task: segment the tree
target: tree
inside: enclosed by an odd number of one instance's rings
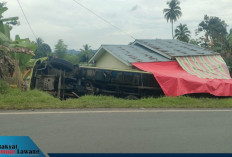
[[[82,51],[90,51],[91,50],[91,46],[87,44],[83,45],[83,47],[85,49],[79,49]]]
[[[221,54],[229,67],[230,67],[230,70],[232,70],[232,29],[230,29],[230,31],[228,35],[226,36],[225,47],[226,47],[225,49]]]
[[[83,49],[80,49],[80,52],[78,53],[69,54],[65,56],[65,60],[66,60],[74,64],[85,63],[85,64],[88,63],[89,59],[93,56],[94,52],[92,50],[90,45],[86,44],[84,46],[83,44]]]
[[[197,34],[200,33],[204,33],[204,36],[200,38],[202,42],[201,45],[204,47],[209,48],[215,51],[220,52],[223,50],[223,43],[226,41],[227,31],[226,29],[227,25],[224,21],[217,17],[210,17],[206,15],[204,16],[204,20],[200,23],[196,32]]]
[[[173,33],[173,23],[177,21],[177,19],[181,17],[182,15],[181,9],[179,5],[180,5],[180,2],[177,0],[172,0],[169,2],[167,2],[167,5],[170,7],[163,10],[164,16],[168,23],[168,21],[170,21],[172,26],[172,38],[174,38]]]
[[[232,67],[232,57],[231,53],[232,47],[232,29],[229,34],[227,31],[227,27],[228,25],[224,21],[217,17],[211,17],[207,15],[205,15],[203,21],[198,25],[198,29],[196,30],[196,34],[199,35],[203,34],[204,35],[199,37],[200,45],[201,46],[205,48],[211,49],[212,51],[219,52],[229,67]]]
[[[188,29],[187,25],[185,24],[182,25],[181,23],[175,30],[175,34],[174,38],[175,38],[181,41],[185,42],[189,42],[190,38],[190,31]]]
[[[59,39],[57,44],[55,46],[55,52],[58,58],[64,59],[67,54],[67,45],[65,45],[63,40],[61,39]]]
[[[231,27],[229,35],[227,36],[228,48],[231,54],[232,52],[232,29]]]
[[[80,62],[80,57],[76,54],[69,54],[67,55],[66,55],[64,59],[72,63],[73,64],[79,64]]]
[[[93,55],[94,54],[92,50],[90,45],[86,44],[84,46],[83,44],[83,49],[80,49],[81,51],[79,55],[78,55],[80,58],[80,62],[86,62],[87,64],[88,61]]]
[[[49,45],[45,43],[44,42],[41,38],[37,38],[36,41],[37,49],[36,49],[34,58],[38,58],[45,57],[51,54],[51,49]]]
[[[199,45],[200,43],[198,39],[190,39],[189,43],[194,45],[201,46]]]

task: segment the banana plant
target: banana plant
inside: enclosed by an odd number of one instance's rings
[[[12,28],[11,24],[12,25],[14,25],[18,24],[18,19],[20,18],[16,17],[13,17],[3,18],[3,13],[7,11],[9,9],[6,7],[1,7],[0,10],[0,40],[2,44],[9,42],[10,38],[10,32]]]
[[[3,18],[3,13],[5,13],[8,9],[8,8],[3,6],[5,6],[5,3],[0,3],[1,4],[0,7],[0,49],[5,50],[5,52],[10,52],[23,53],[28,54],[33,56],[34,54],[33,52],[35,51],[36,47],[35,43],[31,42],[28,38],[26,39],[19,39],[21,38],[17,35],[14,41],[13,42],[10,38],[10,32],[12,28],[11,24],[12,25],[15,25],[19,23],[18,20],[20,18],[16,17],[13,17]]]
[[[21,72],[24,72],[30,59],[34,56],[34,51],[35,51],[37,47],[35,43],[35,42],[30,41],[28,38],[24,39],[19,39],[21,38],[17,35],[15,39],[16,40],[11,40],[10,36],[10,32],[12,28],[12,25],[14,25],[18,24],[18,17],[13,17],[3,18],[3,13],[5,13],[8,9],[9,8],[5,7],[5,3],[0,3],[0,62],[5,61],[1,63],[7,63],[7,65],[3,64],[0,64],[0,75],[3,78],[13,77],[11,78],[16,81],[15,84],[20,84],[21,80],[12,74],[16,73],[15,72],[15,66],[19,66]],[[4,73],[1,72],[1,69],[5,69]],[[8,70],[9,68],[7,67],[12,67],[10,71]],[[6,81],[9,79],[5,79]],[[12,78],[15,77],[17,78]]]

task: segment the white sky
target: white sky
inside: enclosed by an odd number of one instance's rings
[[[92,49],[98,49],[101,44],[127,44],[134,40],[108,24],[105,23],[94,15],[78,5],[72,0],[19,0],[37,37],[40,37],[53,48],[59,39],[63,39],[68,46],[69,49],[75,49],[79,50],[85,44],[91,45]],[[152,39],[156,38],[163,39],[171,39],[171,24],[164,20],[163,9],[167,7],[166,0],[76,0],[96,13],[131,35],[137,39]],[[229,25],[228,29],[232,28],[232,0],[181,0],[182,17],[175,23],[174,28],[181,23],[187,25],[193,36],[198,24],[202,21],[205,14],[209,16],[216,16],[225,21]],[[5,0],[9,9],[3,16],[6,17],[19,16],[20,25],[13,28],[11,35],[12,39],[18,33],[22,39],[28,37],[32,40],[36,40],[33,36],[16,0]]]

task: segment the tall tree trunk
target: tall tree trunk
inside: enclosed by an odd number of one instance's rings
[[[173,31],[173,21],[171,21],[172,25],[172,37],[174,40]]]

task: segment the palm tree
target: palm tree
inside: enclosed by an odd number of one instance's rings
[[[187,25],[185,24],[182,25],[181,23],[180,25],[176,27],[175,32],[175,36],[173,37],[181,41],[188,42],[190,38],[191,34],[190,36],[191,33],[188,29]]]
[[[170,7],[163,10],[163,11],[165,19],[167,19],[167,22],[170,21],[172,25],[172,38],[174,38],[173,33],[173,23],[177,21],[177,19],[181,17],[182,14],[180,6],[179,7],[180,3],[179,0],[172,0],[169,2],[167,2],[167,5]]]
[[[38,37],[36,40],[36,42],[37,46],[41,46],[44,42],[42,38]]]
[[[83,45],[83,47],[85,49],[79,49],[82,51],[90,51],[91,50],[91,46],[87,44]]]
[[[84,46],[83,44],[83,49],[79,49],[81,50],[81,53],[79,54],[81,62],[86,62],[87,64],[88,61],[92,56],[94,54],[92,50],[90,45],[86,44]]]

